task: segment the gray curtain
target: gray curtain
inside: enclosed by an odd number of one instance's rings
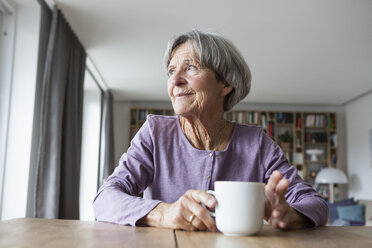
[[[27,213],[28,217],[74,219],[79,219],[79,193],[82,121],[83,89],[86,55],[83,47],[59,10],[55,7],[52,14],[44,1],[39,1],[41,5],[41,33],[40,39],[36,96],[32,144],[32,153],[30,171],[29,195]]]
[[[113,98],[112,94],[110,90],[106,90],[103,95],[103,104],[101,137],[101,152],[102,160],[101,158],[102,173],[99,174],[99,179],[97,187],[99,187],[108,176],[113,172],[115,167],[114,154],[114,144],[113,121]]]

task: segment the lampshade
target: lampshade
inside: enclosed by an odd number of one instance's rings
[[[342,170],[335,168],[328,167],[330,168],[325,168],[320,171],[317,175],[315,179],[315,182],[319,184],[324,184],[333,183],[340,184],[344,184],[348,183],[348,180],[346,176]]]

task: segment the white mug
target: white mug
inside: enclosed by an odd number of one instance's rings
[[[265,195],[264,190],[266,186],[262,183],[229,181],[215,181],[215,191],[206,191],[215,197],[217,202],[215,209],[215,213],[210,212],[211,215],[216,217],[216,225],[219,231],[223,232],[226,235],[240,236],[247,235],[253,235],[261,230],[263,223],[264,213]]]

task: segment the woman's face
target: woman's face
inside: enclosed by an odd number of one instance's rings
[[[225,94],[224,91],[224,83],[216,81],[215,73],[211,70],[206,68],[201,68],[199,62],[194,55],[192,43],[187,42],[182,44],[173,51],[173,55],[168,66],[168,93],[171,99],[175,113],[183,116],[192,115],[197,115],[199,116],[204,113],[212,113],[209,111],[223,111],[223,103]]]

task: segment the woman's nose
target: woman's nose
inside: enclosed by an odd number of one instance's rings
[[[183,71],[176,71],[171,77],[171,84],[175,85],[173,86],[178,86],[182,85],[186,83],[186,81],[182,72]]]

